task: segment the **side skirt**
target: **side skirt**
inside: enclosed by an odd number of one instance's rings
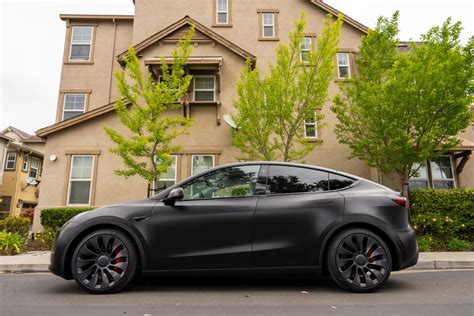
[[[312,276],[316,277],[321,276],[322,267],[316,266],[302,266],[300,267],[275,267],[253,268],[238,268],[216,269],[193,269],[171,270],[148,270],[141,272],[145,276],[194,276],[192,277],[200,276],[228,276],[232,277],[239,276],[269,277],[282,276],[292,277],[297,276]]]

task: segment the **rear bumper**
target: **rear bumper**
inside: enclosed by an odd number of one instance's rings
[[[400,230],[391,231],[392,239],[395,243],[395,247],[397,248],[398,256],[398,265],[394,266],[394,270],[401,270],[410,267],[414,265],[418,262],[419,252],[415,232],[410,226],[409,228]]]

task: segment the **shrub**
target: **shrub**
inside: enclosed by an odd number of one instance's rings
[[[52,248],[52,245],[56,234],[61,227],[69,220],[76,215],[93,209],[94,208],[81,208],[65,207],[63,208],[57,208],[43,209],[40,216],[42,227],[43,225],[44,230],[41,236],[42,241],[48,248]]]
[[[447,245],[450,250],[457,251],[463,251],[474,250],[474,243],[456,238],[450,238]]]
[[[19,234],[19,235],[23,237],[27,237],[31,227],[31,221],[27,218],[10,216],[1,221],[0,219],[0,231],[2,231]]]
[[[11,255],[18,254],[25,248],[26,242],[26,238],[22,237],[17,233],[2,231],[0,233],[0,253],[4,255]]]
[[[30,208],[26,210],[20,214],[20,217],[27,218],[31,221],[29,222],[33,222],[34,214],[35,209],[34,208]]]
[[[423,252],[427,252],[435,250],[438,248],[439,243],[436,239],[431,236],[421,236],[417,237],[419,251]]]
[[[474,242],[474,189],[462,189],[440,190],[430,189],[432,190],[417,190],[411,193],[411,201],[412,223],[415,230],[419,237],[431,237],[438,241],[438,247],[445,248],[450,248],[449,240],[453,238],[471,243]],[[450,245],[457,245],[455,242]]]
[[[41,212],[41,223],[44,228],[51,228],[59,230],[66,222],[76,215],[83,212],[88,211],[94,208],[81,208],[65,207],[63,208],[55,208],[43,209]]]

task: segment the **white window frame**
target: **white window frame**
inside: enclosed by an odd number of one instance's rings
[[[311,139],[315,139],[319,138],[318,131],[318,126],[316,112],[314,118],[314,123],[307,123],[305,119],[304,122],[304,134],[305,138]],[[307,126],[308,126],[310,125],[314,126],[315,134],[315,136],[308,136],[307,133]]]
[[[178,183],[177,182],[178,164],[178,155],[172,155],[170,156],[174,158],[175,168],[175,170],[174,179],[166,178],[161,178],[161,177],[155,182],[166,181],[174,181],[174,184]],[[157,189],[156,188],[156,184],[154,181],[153,186],[153,190]]]
[[[219,0],[215,0],[216,2],[216,24],[223,25],[229,24],[229,0],[225,0],[226,2],[226,6],[227,10],[220,10],[219,7]],[[221,14],[224,13],[226,14],[226,21],[224,22],[219,22],[219,14]]]
[[[311,36],[304,36],[303,41],[300,46],[300,61],[304,63],[308,63],[308,61],[305,61],[303,58],[303,53],[306,52],[311,53],[312,50],[313,40]],[[309,47],[307,48],[303,48],[303,45],[305,45],[305,42],[303,42],[307,39],[309,39]]]
[[[31,157],[30,170],[28,176],[31,177],[31,170],[36,169],[36,177],[33,178],[38,179],[40,175],[41,161],[39,158],[33,156]],[[35,169],[33,166],[33,160],[38,161],[37,167]]]
[[[70,45],[69,50],[69,56],[68,60],[71,62],[90,62],[91,60],[93,45],[95,33],[95,28],[94,26],[86,25],[75,25],[71,27]],[[72,49],[73,45],[86,45],[88,44],[83,43],[74,43],[73,37],[75,28],[90,28],[91,30],[91,37],[89,45],[90,46],[88,59],[72,59]]]
[[[28,171],[28,167],[30,155],[25,153],[23,158],[22,169],[23,172],[27,172]]]
[[[442,155],[438,157],[448,157],[450,161],[451,172],[453,177],[453,178],[440,179],[440,178],[435,179],[433,175],[432,168],[432,163],[431,159],[429,162],[429,166],[431,175],[431,181],[429,181],[431,185],[432,188],[435,188],[435,182],[443,182],[452,181],[453,183],[453,188],[457,188],[458,187],[456,179],[456,172],[454,168],[453,160],[451,155]]]
[[[197,101],[198,102],[215,102],[216,100],[216,76],[212,75],[196,75],[198,76],[193,76],[193,101],[196,101],[196,92],[198,91],[201,92],[207,92],[212,91],[213,93],[213,100],[211,101]],[[196,89],[196,78],[211,78],[212,76],[214,83],[214,88],[212,89]]]
[[[428,190],[431,186],[430,181],[430,170],[429,172],[430,165],[429,165],[425,162],[426,173],[427,177],[426,178],[422,177],[412,177],[409,179],[409,183],[411,181],[426,181],[427,186]],[[420,165],[422,164],[417,164]]]
[[[66,100],[67,96],[74,95],[82,95],[84,96],[84,100],[82,113],[83,115],[86,111],[87,104],[88,100],[88,94],[86,93],[64,93],[63,100],[63,108],[62,119],[64,122],[65,118],[65,113],[68,112],[80,112],[80,110],[66,110],[65,106],[66,104]],[[69,118],[70,119],[74,117]]]
[[[276,37],[275,30],[275,13],[271,12],[264,12],[260,15],[262,15],[262,38],[274,38]],[[269,27],[271,26],[272,28],[272,36],[265,36],[265,27]],[[272,17],[272,23],[270,24],[266,24],[265,21],[265,15],[271,15]]]
[[[191,175],[194,175],[193,161],[195,156],[200,157],[198,156],[202,156],[204,157],[208,156],[212,157],[212,167],[210,168],[214,168],[215,166],[215,155],[213,154],[195,154],[191,155]]]
[[[16,152],[7,152],[6,158],[5,161],[5,168],[3,169],[11,171],[16,170],[17,154]],[[8,165],[9,162],[13,162],[13,167],[9,168]],[[10,157],[13,156],[14,158],[15,159],[11,160],[8,158]]]
[[[345,79],[351,79],[351,67],[350,54],[347,52],[338,52],[336,55],[337,63],[337,67],[338,79],[344,80]],[[343,54],[347,55],[347,65],[341,65],[340,63],[339,56],[341,54]],[[340,72],[340,67],[347,67],[348,71],[347,74],[349,75],[346,77],[341,77]]]
[[[71,157],[68,183],[67,202],[67,206],[91,206],[92,190],[94,178],[95,158],[95,155],[83,155],[77,154],[79,155],[71,155]],[[71,183],[73,181],[90,181],[89,198],[89,200],[87,204],[75,203],[70,203]],[[91,174],[90,179],[72,179],[72,170],[74,157],[92,157],[92,159]]]

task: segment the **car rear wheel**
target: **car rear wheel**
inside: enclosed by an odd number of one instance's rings
[[[99,294],[113,293],[119,291],[129,284],[135,275],[137,266],[136,253],[135,247],[129,237],[119,231],[110,229],[104,229],[93,232],[82,239],[75,249],[72,260],[72,273],[79,286],[92,293]]]
[[[332,279],[338,286],[344,289],[355,292],[371,292],[376,290],[383,286],[388,279],[392,268],[392,260],[390,251],[386,244],[380,236],[366,229],[350,229],[339,233],[330,243],[327,254],[327,263],[329,272]]]

